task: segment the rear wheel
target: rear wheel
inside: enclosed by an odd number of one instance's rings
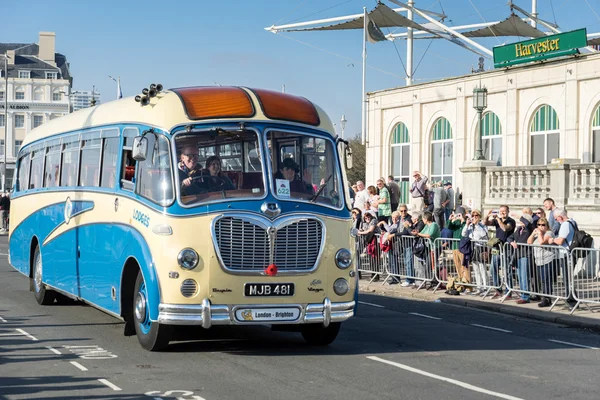
[[[150,321],[148,298],[148,291],[142,273],[138,271],[138,275],[136,280],[133,298],[133,311],[134,323],[136,334],[141,345],[145,349],[151,351],[156,351],[164,349],[168,346],[171,332],[171,326],[166,325],[162,325],[157,322]]]
[[[319,324],[309,324],[302,326],[301,333],[306,342],[312,345],[325,346],[331,344],[336,338],[339,332],[342,323],[331,323],[329,326],[325,327]]]
[[[43,305],[49,305],[53,303],[55,299],[56,293],[55,291],[47,289],[43,283],[43,267],[41,254],[39,245],[37,245],[34,252],[33,259],[33,289],[35,298],[38,304]]]

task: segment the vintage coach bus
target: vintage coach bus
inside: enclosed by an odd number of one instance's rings
[[[350,160],[348,144],[336,137],[330,118],[317,106],[303,98],[271,91],[236,87],[189,87],[162,91],[161,85],[153,85],[139,96],[114,101],[61,117],[31,131],[18,154],[15,191],[12,199],[9,261],[14,268],[29,277],[37,303],[47,305],[69,298],[81,300],[125,321],[125,335],[136,334],[143,348],[156,351],[168,346],[173,325],[200,325],[267,324],[281,330],[300,331],[308,343],[326,345],[336,339],[341,323],[355,315],[357,285],[350,231],[349,202],[344,163]]]

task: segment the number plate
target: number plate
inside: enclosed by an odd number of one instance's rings
[[[246,283],[245,285],[244,292],[245,296],[258,297],[269,297],[294,296],[294,283]]]

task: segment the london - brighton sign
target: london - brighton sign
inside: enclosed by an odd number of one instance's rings
[[[556,57],[570,55],[578,53],[579,48],[587,46],[587,41],[586,28],[577,30],[510,44],[493,48],[494,66],[498,68],[524,63],[543,60]]]

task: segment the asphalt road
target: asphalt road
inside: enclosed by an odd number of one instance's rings
[[[297,333],[273,332],[265,327],[222,327],[208,331],[197,329],[180,329],[167,352],[151,353],[140,348],[136,337],[123,337],[123,324],[109,315],[83,304],[39,306],[29,290],[28,279],[8,266],[6,237],[0,237],[0,399],[157,399],[176,398],[185,400],[262,399],[334,400],[369,399],[563,399],[598,398],[600,354],[600,335],[567,327],[444,304],[361,294],[358,317],[344,324],[336,342],[325,348],[308,346]]]

